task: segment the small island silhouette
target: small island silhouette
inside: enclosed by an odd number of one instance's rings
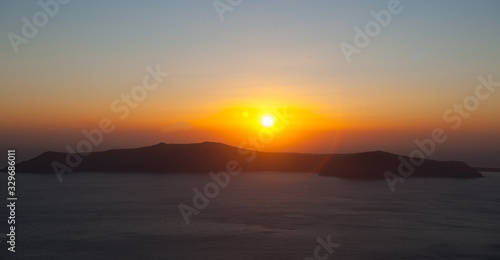
[[[401,167],[411,170],[411,177],[482,178],[481,173],[461,161],[440,161],[425,159],[419,159],[421,163],[417,166],[408,165],[408,161],[416,159],[381,151],[346,154],[314,154],[263,152],[243,149],[220,143],[206,142],[190,144],[169,144],[161,143],[151,146],[128,149],[115,149],[90,153],[86,156],[53,151],[45,152],[31,159],[17,164],[16,168],[17,172],[34,173],[54,173],[54,164],[65,167],[71,168],[71,172],[140,172],[163,173],[206,173],[226,170],[228,162],[234,162],[246,172],[265,171],[294,172],[313,172],[323,176],[330,176],[354,179],[375,179],[384,178],[384,174],[389,171],[396,174],[401,174]],[[81,161],[75,165],[66,165],[67,159],[76,156],[81,157]],[[406,165],[401,163],[406,160]],[[7,167],[1,170],[6,171]]]

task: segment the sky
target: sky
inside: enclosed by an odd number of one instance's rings
[[[435,129],[443,129],[447,139],[437,144],[427,157],[445,160],[463,160],[474,166],[500,166],[500,87],[494,86],[500,79],[500,2],[467,0],[419,1],[402,0],[370,1],[227,0],[117,1],[69,1],[41,0],[49,7],[43,7],[36,1],[16,1],[0,2],[0,45],[1,111],[0,148],[15,148],[20,159],[28,159],[46,150],[63,151],[87,138],[82,132],[98,128],[103,119],[112,121],[113,131],[105,134],[94,150],[144,146],[159,143],[187,143],[213,141],[237,146],[252,136],[258,136],[263,131],[275,131],[262,150],[316,153],[345,153],[380,150],[407,155],[419,147],[415,141],[431,140]],[[266,129],[260,122],[267,114],[279,122],[275,111],[286,111],[293,117],[281,130]],[[481,78],[492,86],[478,89]],[[144,80],[156,86],[145,90]]]

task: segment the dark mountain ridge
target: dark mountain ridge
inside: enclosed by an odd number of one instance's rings
[[[34,158],[17,164],[15,169],[19,173],[25,172],[42,173],[54,173],[54,165],[62,165],[73,172],[145,172],[168,173],[207,173],[211,171],[225,171],[229,162],[236,161],[243,171],[272,171],[295,172],[315,172],[323,176],[330,176],[361,179],[372,178],[384,178],[384,173],[389,171],[395,174],[399,171],[414,168],[411,176],[426,177],[471,178],[483,177],[480,173],[462,162],[454,161],[438,161],[425,159],[420,166],[411,166],[409,157],[379,151],[350,154],[310,154],[263,152],[241,149],[220,143],[205,142],[192,144],[170,144],[160,143],[152,146],[128,149],[115,149],[98,152],[93,152],[85,156],[77,154],[70,154],[62,152],[45,152]],[[407,161],[402,167],[401,161]],[[77,160],[78,156],[81,160]],[[6,171],[5,167],[2,171]]]

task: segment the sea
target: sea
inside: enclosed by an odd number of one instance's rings
[[[244,172],[218,184],[207,173],[191,174],[113,173],[77,173],[64,175],[61,183],[53,174],[21,173],[16,175],[15,252],[8,251],[7,223],[10,211],[7,207],[7,174],[0,174],[2,209],[0,213],[0,259],[200,259],[205,260],[244,259],[435,259],[500,259],[500,173],[484,173],[485,178],[469,179],[422,178],[409,177],[392,192],[385,180],[350,180],[333,177],[324,177],[309,173]]]

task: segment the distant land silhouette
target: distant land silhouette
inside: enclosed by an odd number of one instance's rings
[[[500,172],[500,168],[488,167],[475,167],[473,168],[479,171],[492,172]]]
[[[388,171],[397,174],[400,167],[402,159],[409,161],[408,157],[380,151],[346,154],[314,154],[263,152],[241,149],[220,143],[205,142],[192,144],[170,144],[160,143],[152,146],[128,149],[115,149],[91,153],[82,157],[81,163],[71,169],[75,172],[143,172],[166,173],[207,173],[211,171],[225,171],[229,162],[235,160],[244,171],[314,172],[322,176],[331,176],[355,179],[365,179],[384,178],[384,173]],[[412,177],[476,178],[483,175],[463,162],[455,161],[440,161],[424,159],[421,165],[414,168]],[[54,173],[52,163],[57,162],[65,165],[67,156],[74,154],[48,151],[34,158],[17,164],[16,169],[18,173],[26,172],[35,173]],[[5,167],[2,171],[6,171]]]

